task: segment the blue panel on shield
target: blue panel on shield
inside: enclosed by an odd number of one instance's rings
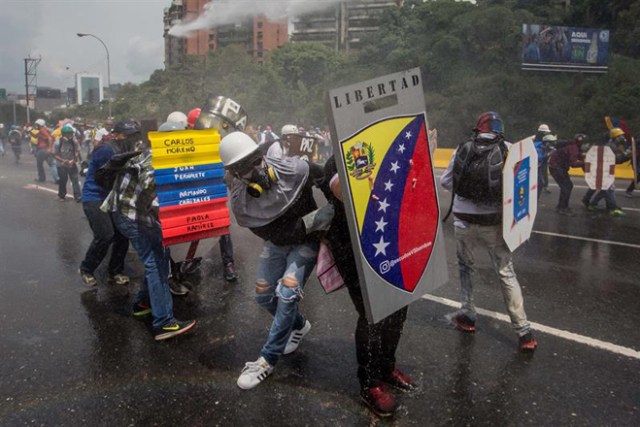
[[[529,200],[530,194],[529,190],[530,188],[529,184],[530,180],[530,166],[529,157],[527,157],[515,164],[514,171],[514,217],[514,221],[518,222],[529,215]]]

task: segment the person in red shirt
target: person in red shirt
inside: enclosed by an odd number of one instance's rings
[[[576,134],[574,139],[563,142],[559,142],[556,146],[556,150],[552,152],[549,161],[549,169],[550,173],[557,183],[560,189],[560,193],[558,203],[556,208],[556,212],[562,215],[571,216],[575,215],[569,207],[570,196],[573,188],[573,184],[569,175],[569,168],[583,167],[583,162],[580,155],[580,146],[586,139],[586,135],[582,134]]]
[[[37,140],[37,150],[36,155],[38,176],[35,181],[42,182],[46,182],[46,176],[44,168],[44,162],[47,162],[51,168],[52,177],[55,183],[57,183],[59,179],[55,165],[52,158],[53,138],[49,130],[46,126],[46,122],[42,119],[35,120],[35,126],[38,131]]]

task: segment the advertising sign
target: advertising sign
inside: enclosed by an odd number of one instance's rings
[[[590,189],[599,190],[607,190],[615,182],[615,155],[609,146],[592,146],[588,151],[585,157],[585,179]]]
[[[155,170],[155,179],[160,209],[159,215],[163,236],[164,246],[227,234],[230,223],[229,211],[226,205],[227,191],[223,180],[224,170],[218,154],[220,138],[217,129],[164,132],[149,132],[148,136],[152,149],[152,164]]]
[[[328,100],[334,133],[334,149],[356,261],[363,292],[368,320],[375,323],[445,283],[448,279],[432,158],[429,148],[424,101],[420,70],[416,68],[330,91]]]
[[[523,24],[522,29],[523,48],[522,55],[522,70],[560,71],[601,73],[606,73],[608,68],[609,30],[530,24]]]
[[[537,211],[538,156],[533,143],[533,136],[512,145],[507,156],[503,170],[503,237],[509,249],[513,252],[530,237]]]

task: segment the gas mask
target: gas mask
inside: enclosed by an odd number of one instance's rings
[[[266,191],[272,188],[273,184],[278,182],[278,176],[276,171],[271,167],[266,164],[261,155],[259,155],[245,161],[233,168],[232,173],[247,186],[247,192],[251,197],[258,198]]]
[[[116,138],[111,140],[110,143],[114,150],[115,154],[117,154],[136,151],[139,147],[141,140],[141,133],[137,132],[120,139]]]

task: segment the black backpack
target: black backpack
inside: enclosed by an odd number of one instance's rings
[[[474,202],[487,203],[496,203],[502,200],[502,171],[507,152],[503,139],[496,142],[486,143],[476,140],[467,141],[459,146],[456,154],[456,158],[453,170],[453,193]]]

